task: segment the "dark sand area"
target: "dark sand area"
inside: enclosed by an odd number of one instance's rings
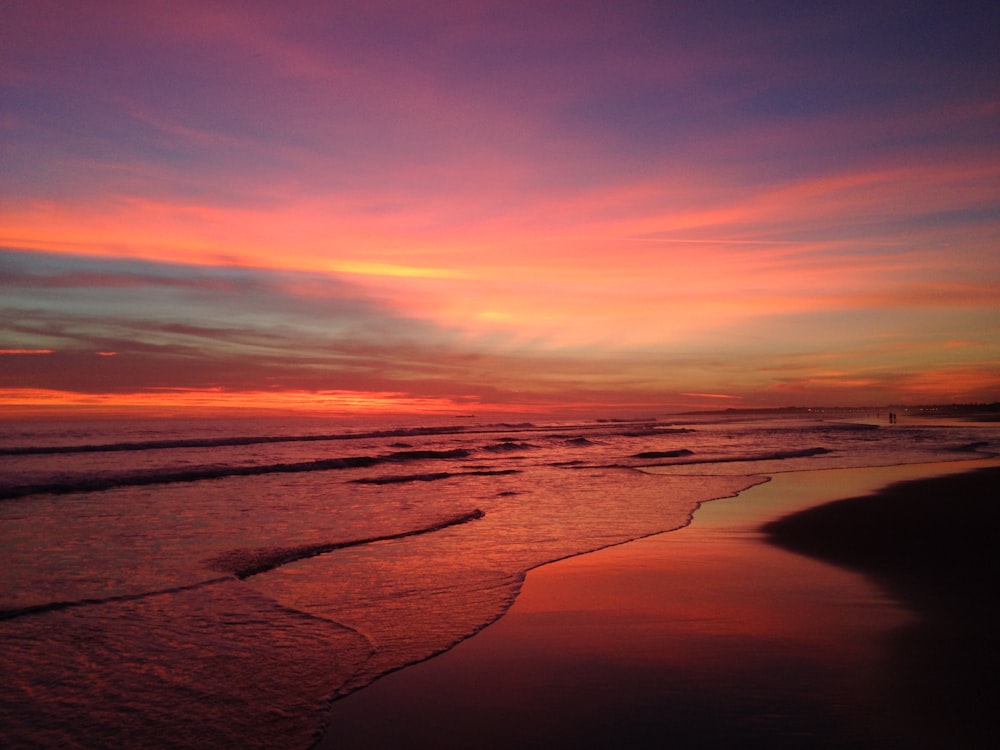
[[[930,465],[788,473],[733,498],[704,504],[688,528],[551,564],[530,572],[518,600],[503,618],[442,656],[392,674],[335,704],[322,748],[723,748],[876,748],[917,749],[993,747],[998,632],[991,606],[996,585],[1000,460]]]
[[[915,622],[892,633],[886,645],[887,665],[896,679],[893,707],[903,721],[909,716],[930,747],[977,748],[995,747],[1000,693],[1000,604],[997,600],[1000,569],[1000,468],[992,467],[956,475],[895,484],[870,497],[847,499],[803,511],[764,525],[770,543],[864,573],[918,616]]]

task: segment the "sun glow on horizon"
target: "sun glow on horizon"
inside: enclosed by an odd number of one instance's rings
[[[305,391],[226,391],[218,388],[194,389],[175,388],[149,392],[127,393],[84,393],[37,389],[0,389],[0,406],[14,413],[43,413],[52,411],[107,412],[125,414],[129,412],[183,414],[239,411],[247,413],[262,412],[279,414],[290,413],[305,413],[317,416],[326,413],[337,415],[348,413],[372,414],[383,413],[412,413],[451,414],[464,412],[476,404],[460,404],[448,399],[414,397],[399,393],[371,393],[348,391],[309,392]]]

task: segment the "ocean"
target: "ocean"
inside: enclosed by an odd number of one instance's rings
[[[307,748],[322,735],[330,702],[363,688],[381,676],[445,651],[501,617],[515,599],[527,571],[542,564],[685,526],[700,503],[737,494],[779,472],[961,460],[994,454],[1000,444],[1000,425],[909,419],[890,424],[886,414],[799,412],[687,414],[660,419],[498,423],[465,418],[133,420],[4,422],[0,440],[0,742],[4,747]]]

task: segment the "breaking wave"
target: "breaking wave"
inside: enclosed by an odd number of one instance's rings
[[[830,449],[822,447],[812,447],[803,449],[723,456],[715,456],[672,461],[665,465],[717,464],[768,461],[804,458],[833,453]],[[676,451],[648,452],[636,454],[632,458],[647,459],[654,459],[676,457],[682,458],[694,454],[691,450],[681,449]]]
[[[476,510],[424,527],[396,533],[345,541],[287,547],[232,550],[207,562],[209,566],[218,571],[230,573],[241,580],[269,571],[286,564],[341,549],[427,534],[482,518],[486,515],[481,509]]]
[[[461,433],[466,430],[461,427],[419,427],[378,431],[307,435],[233,436],[213,438],[194,438],[121,442],[94,444],[22,446],[0,447],[0,455],[32,455],[163,450],[189,448],[231,447],[279,443],[336,441],[404,437],[429,436]]]
[[[349,480],[352,483],[378,485],[399,484],[411,482],[426,482],[442,480],[454,477],[469,476],[500,476],[521,473],[518,469],[504,469],[502,470],[474,470],[458,472],[440,472],[405,475],[393,475],[374,477],[367,477]]]
[[[204,466],[182,469],[166,469],[151,471],[76,477],[52,482],[0,487],[0,500],[14,499],[37,494],[67,494],[104,491],[121,487],[144,486],[197,481],[223,478],[285,473],[295,473],[371,467],[383,464],[402,463],[411,461],[459,459],[468,457],[471,452],[465,449],[446,450],[417,450],[399,451],[378,456],[366,456],[346,457],[299,462],[258,465],[238,465]]]
[[[229,575],[185,585],[132,594],[124,594],[105,597],[94,597],[75,600],[50,602],[13,609],[0,609],[0,621],[13,619],[19,617],[79,607],[141,600],[150,597],[183,592],[231,580],[233,576],[241,581],[296,561],[325,554],[336,550],[428,534],[483,518],[486,514],[480,508],[424,527],[394,533],[334,542],[285,547],[234,550],[207,561],[210,568]]]

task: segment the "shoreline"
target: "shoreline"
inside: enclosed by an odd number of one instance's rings
[[[934,712],[933,671],[975,653],[935,655],[949,631],[926,631],[927,614],[902,592],[865,570],[823,561],[770,544],[761,527],[790,513],[856,497],[854,526],[883,486],[906,480],[938,481],[938,487],[952,486],[972,469],[994,466],[989,486],[996,487],[1000,459],[782,473],[736,497],[703,503],[688,527],[542,566],[529,572],[519,598],[501,619],[445,654],[389,675],[332,705],[328,730],[316,748],[513,746],[584,747],[673,745],[683,748],[731,746],[791,748],[824,747],[937,748],[950,736],[949,746],[978,747],[979,725],[988,719],[979,708],[962,713],[965,735],[950,734],[958,706]],[[997,638],[977,630],[987,651]],[[974,690],[985,692],[989,683],[977,679]]]

